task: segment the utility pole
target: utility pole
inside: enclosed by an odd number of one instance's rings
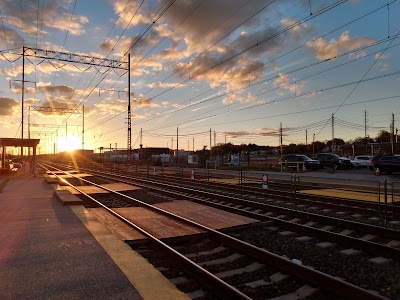
[[[216,133],[214,129],[214,148],[216,145]]]
[[[194,136],[193,138],[193,154],[194,152]]]
[[[177,128],[177,135],[176,148],[176,152],[177,166],[179,165],[179,153],[178,155],[179,151],[179,146],[178,141],[179,143],[178,132],[178,126]]]
[[[334,153],[334,145],[335,147],[334,142],[334,115],[332,112],[332,151],[330,152]]]
[[[28,139],[30,139],[31,138],[30,133],[31,129],[30,131],[30,112],[31,110],[29,105],[28,118]]]
[[[82,154],[83,156],[84,144],[84,104],[82,107]]]
[[[394,113],[392,113],[392,117],[391,130],[391,142],[392,154],[394,154]]]
[[[308,143],[308,139],[307,128],[305,131],[305,136],[306,134],[305,138],[306,136],[306,155],[307,153]]]
[[[367,112],[365,109],[364,118],[364,124],[365,122],[364,127],[365,127],[364,130],[364,135],[366,140],[367,136]]]
[[[131,129],[131,83],[130,64],[130,53],[128,53],[128,160],[130,163],[131,159],[131,136],[132,138]]]
[[[66,130],[66,146],[67,148],[68,141],[67,134],[68,136],[67,129],[67,121],[66,124],[66,128],[65,126]],[[64,151],[66,150],[65,148]]]
[[[22,116],[21,121],[21,137],[23,140],[24,136],[24,94],[25,76],[25,46],[23,46],[22,53],[23,51],[22,68],[22,86],[21,105],[21,112]],[[21,145],[21,156],[23,156],[23,148]]]
[[[210,127],[210,137],[209,135],[210,143],[210,150],[211,152],[212,144],[212,134],[211,136],[212,132]]]
[[[283,133],[282,126],[282,121],[280,124],[280,140],[279,138],[280,145],[281,157],[283,154],[283,144],[282,146],[283,142],[283,136],[282,138]]]
[[[142,129],[141,127],[140,134],[140,148],[144,147],[143,146],[142,140],[143,134],[142,133]]]

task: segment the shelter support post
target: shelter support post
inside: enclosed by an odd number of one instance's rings
[[[33,157],[32,164],[33,164],[32,168],[32,172],[34,175],[35,177],[36,175],[36,150],[37,146],[35,145],[33,148]]]
[[[2,168],[5,168],[5,154],[6,150],[5,152],[6,147],[4,145],[2,148]]]

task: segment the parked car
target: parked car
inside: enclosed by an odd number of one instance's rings
[[[351,163],[350,159],[343,157],[338,156],[337,154],[327,153],[321,153],[317,154],[316,159],[324,166],[331,167],[336,170],[337,169],[348,169],[354,167]]]
[[[357,168],[358,169],[362,167],[362,166],[358,161],[354,160],[350,160],[351,163],[353,168]]]
[[[23,165],[23,161],[22,158],[18,157],[20,158],[13,158],[11,161],[13,165],[13,168],[21,169]]]
[[[384,156],[383,154],[380,154],[376,155],[370,160],[369,169],[372,171],[374,171],[375,165],[380,158]]]
[[[359,155],[361,156],[356,156],[353,158],[355,159],[350,162],[354,163],[352,162],[358,163],[362,167],[366,167],[370,166],[370,161],[373,157],[374,156],[363,155]]]
[[[21,165],[23,165],[25,161],[20,157],[15,157],[17,158],[12,158],[12,161],[14,164],[17,163]]]
[[[394,155],[384,155],[374,164],[375,169],[379,168],[379,169],[381,173],[385,173],[390,175],[393,172],[400,172],[400,156]]]
[[[322,167],[319,161],[318,160],[314,160],[309,157],[305,155],[292,154],[290,155],[286,155],[282,156],[279,162],[279,164],[283,167],[287,168],[296,169],[297,171],[298,167],[301,171],[304,165],[306,169],[309,170],[311,169],[314,170],[320,169]]]

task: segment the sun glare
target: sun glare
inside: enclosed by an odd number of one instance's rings
[[[59,139],[58,142],[58,152],[70,151],[80,149],[82,148],[82,141],[80,137],[71,135],[72,136],[68,136],[67,141],[64,137],[64,139]]]

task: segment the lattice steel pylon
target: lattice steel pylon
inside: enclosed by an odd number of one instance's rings
[[[24,100],[25,64],[25,57],[35,57],[50,60],[54,60],[94,66],[100,66],[115,69],[126,70],[128,74],[128,146],[127,144],[128,152],[128,160],[131,160],[131,111],[130,72],[130,54],[128,54],[128,61],[120,61],[107,59],[99,57],[78,54],[65,52],[61,52],[23,46],[22,55],[23,58],[22,75],[22,138],[24,138]],[[82,148],[84,148],[84,128],[83,126],[82,135]]]

